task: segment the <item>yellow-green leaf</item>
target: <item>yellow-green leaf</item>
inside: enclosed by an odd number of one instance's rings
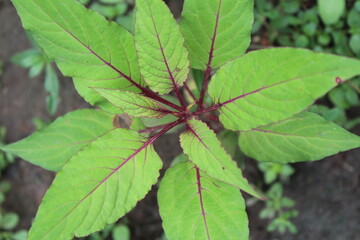
[[[204,123],[196,119],[192,119],[187,122],[187,130],[180,135],[180,142],[185,154],[188,155],[189,159],[210,176],[216,179],[236,187],[252,195],[260,198],[260,196],[249,184],[247,180],[243,177],[242,172],[238,167],[236,163],[223,148],[215,133]]]
[[[217,239],[236,240],[248,240],[249,234],[247,214],[245,210],[245,202],[239,190],[234,187],[217,180],[200,170],[192,162],[182,162],[169,169],[168,169],[160,185],[158,195],[159,209],[167,239],[172,240],[213,240]]]
[[[316,114],[304,112],[284,121],[249,131],[240,133],[239,141],[240,147],[245,154],[257,160],[266,162],[287,163],[305,161],[311,161],[320,160],[326,157],[337,153],[341,151],[346,151],[355,148],[360,147],[360,137],[349,132],[337,125],[324,119]]]

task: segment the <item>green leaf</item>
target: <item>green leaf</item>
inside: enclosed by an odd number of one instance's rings
[[[191,67],[204,70],[208,67],[217,68],[223,65],[227,62],[244,54],[250,43],[251,31],[253,23],[253,0],[214,0],[210,1],[198,0],[186,0],[184,4],[181,20],[181,29],[186,39],[185,44],[189,50],[189,54]]]
[[[301,6],[300,1],[294,0],[296,1],[284,1],[280,2],[280,5],[283,9],[285,13],[291,14],[295,14],[300,10]]]
[[[18,53],[11,57],[11,61],[16,64],[22,67],[26,68],[30,68],[30,67],[39,63],[43,61],[42,60],[41,55],[37,49],[29,49]]]
[[[52,64],[47,64],[46,68],[45,77],[45,89],[49,96],[47,96],[47,107],[50,113],[51,114],[55,114],[56,111],[58,106],[59,83],[59,80],[55,71],[51,65]]]
[[[336,88],[335,88],[329,92],[328,96],[330,101],[337,107],[341,108],[342,109],[348,109],[351,107],[349,103],[346,98],[346,92],[344,88],[340,87]]]
[[[201,70],[195,69],[191,69],[192,76],[196,85],[198,91],[201,92],[204,78],[204,72]]]
[[[360,11],[354,10],[356,9],[351,9],[348,14],[348,16],[347,20],[348,24],[351,28],[356,29],[360,28]]]
[[[18,155],[22,158],[34,164],[49,170],[56,171],[60,170],[63,166],[73,155],[103,134],[113,129],[113,115],[107,113],[99,110],[85,109],[68,113],[64,116],[59,118],[49,126],[35,133],[30,136],[15,143],[0,148],[3,150]]]
[[[131,116],[138,117],[153,117],[160,118],[167,114],[169,111],[154,101],[142,95],[127,91],[108,89],[104,89],[96,88],[95,90],[102,96],[115,106],[121,109],[125,113]]]
[[[146,195],[157,180],[162,163],[150,142],[136,132],[125,129],[115,129],[93,142],[87,147],[72,158],[57,175],[52,185],[45,195],[29,234],[28,240],[70,240],[75,236],[82,237],[99,230],[116,221],[134,207],[136,203]]]
[[[112,232],[112,239],[115,240],[129,240],[131,239],[130,235],[131,237],[130,231],[128,227],[124,225],[119,225],[115,227]]]
[[[170,11],[163,1],[159,0],[136,0],[136,9],[135,32],[136,49],[138,53],[140,70],[150,88],[155,91],[161,94],[166,94],[183,84],[186,79],[189,72],[189,67],[188,54],[184,44],[184,40],[178,25],[172,15]]]
[[[360,34],[356,34],[358,35],[353,35],[351,36],[349,44],[350,44],[350,47],[355,54],[359,56],[360,56]]]
[[[11,240],[26,240],[27,236],[27,231],[25,230],[21,230],[15,233],[11,236]]]
[[[204,123],[196,119],[192,119],[187,122],[187,130],[180,135],[180,142],[185,154],[188,155],[189,159],[210,176],[216,179],[236,187],[256,197],[261,198],[257,192],[249,185],[247,180],[242,176],[242,172],[237,166],[236,162],[232,160],[230,156],[226,152],[217,138],[215,133]]]
[[[248,223],[247,215],[245,209],[245,202],[238,189],[212,178],[204,172],[198,169],[195,165],[190,162],[185,162],[168,169],[160,185],[158,197],[160,212],[163,222],[163,226],[168,240],[199,239],[205,239],[248,240],[249,236]]]
[[[3,214],[2,225],[1,223],[1,228],[5,230],[11,230],[15,228],[18,225],[19,221],[19,216],[17,214],[13,213],[8,213],[4,215]]]
[[[355,107],[358,106],[360,101],[359,100],[359,96],[357,92],[353,89],[348,89],[344,90],[346,91],[346,100],[348,101],[350,105]]]
[[[105,3],[104,1],[105,4],[96,3],[92,4],[91,9],[92,9],[98,12],[109,19],[112,19],[119,15],[124,15],[122,14],[126,13],[128,7],[127,4],[128,3],[116,1],[118,2],[117,3],[116,5],[105,5],[108,4],[112,4],[110,3]]]
[[[329,25],[337,23],[345,11],[345,7],[346,1],[344,0],[318,0],[319,13],[321,17],[325,24]]]
[[[288,163],[306,161],[312,161],[319,160],[342,151],[346,151],[355,148],[360,147],[360,137],[350,133],[344,129],[333,123],[324,119],[316,114],[305,112],[279,123],[274,124],[247,132],[240,133],[239,143],[242,150],[245,154],[259,161],[267,161],[279,163]]]
[[[29,77],[32,78],[36,77],[37,76],[41,73],[44,68],[44,62],[40,62],[30,67],[29,72]]]
[[[286,119],[304,110],[312,104],[315,100],[340,83],[360,74],[360,61],[344,57],[321,53],[315,53],[311,51],[303,49],[278,48],[255,51],[248,54],[226,65],[217,72],[209,85],[209,94],[215,103],[219,103],[220,119],[225,128],[236,131],[245,131],[261,126]]]
[[[130,91],[139,91],[134,85],[144,85],[141,79],[138,67],[133,37],[129,32],[117,24],[108,21],[97,13],[87,9],[78,2],[73,0],[64,0],[60,1],[52,0],[36,0],[32,1],[24,0],[12,0],[21,18],[25,29],[30,31],[37,42],[44,50],[48,56],[56,61],[59,68],[65,76],[74,77],[75,86],[78,91],[90,104],[99,106],[110,111],[114,107],[89,87],[96,87],[129,90]]]

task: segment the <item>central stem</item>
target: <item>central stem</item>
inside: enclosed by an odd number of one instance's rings
[[[207,65],[207,67],[204,74],[204,77],[202,89],[200,96],[198,108],[198,110],[201,110],[203,107],[203,103],[205,95],[209,82],[211,75],[212,67],[211,69],[210,65]]]

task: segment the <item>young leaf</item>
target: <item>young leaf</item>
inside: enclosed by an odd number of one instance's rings
[[[315,100],[340,83],[353,77],[360,74],[360,61],[358,60],[328,54],[316,53],[302,49],[280,48],[254,51],[228,64],[219,70],[214,77],[209,86],[209,94],[215,102],[219,103],[220,111],[220,120],[224,125],[225,128],[236,131],[246,131],[261,126],[286,119],[304,110],[312,104]]]
[[[319,160],[331,155],[354,148],[360,147],[360,137],[350,133],[344,129],[333,123],[328,121],[313,113],[302,113],[287,120],[264,127],[241,133],[239,140],[240,147],[244,153],[253,158],[260,161],[266,161],[282,163]]]
[[[19,155],[22,158],[36,165],[52,171],[59,171],[64,165],[73,155],[103,134],[114,129],[112,123],[113,119],[113,115],[112,115],[100,110],[84,109],[71,112],[59,118],[49,126],[35,133],[30,136],[15,143],[2,147],[2,150]]]
[[[89,87],[96,87],[118,89],[123,89],[131,91],[138,91],[138,86],[143,85],[140,75],[137,63],[133,37],[129,32],[115,23],[109,22],[97,13],[87,9],[78,2],[74,0],[35,0],[31,1],[25,0],[12,0],[22,20],[25,29],[31,32],[36,41],[44,50],[48,56],[56,61],[63,74],[67,76],[74,77],[74,82],[78,91],[87,101],[93,105],[97,105],[110,110],[114,107]]]
[[[134,207],[137,202],[145,196],[157,180],[162,163],[150,142],[136,132],[125,129],[115,129],[92,143],[73,157],[58,174],[43,200],[29,234],[28,240],[71,240],[74,236],[81,237],[102,229],[108,224],[113,223]]]
[[[139,59],[140,70],[150,88],[155,91],[161,94],[166,94],[173,90],[176,90],[186,79],[189,72],[189,67],[188,54],[184,44],[184,40],[178,25],[164,2],[160,0],[136,0],[136,9],[135,32],[136,49],[138,53]]]
[[[185,154],[189,156],[189,159],[210,176],[216,179],[236,187],[256,197],[260,198],[259,194],[249,185],[247,180],[242,176],[242,172],[237,166],[236,162],[232,160],[230,156],[226,152],[217,138],[215,133],[204,123],[196,119],[192,119],[187,122],[187,131],[186,131],[180,135],[180,142]]]
[[[248,221],[245,209],[245,202],[239,190],[238,189],[212,178],[190,162],[182,162],[167,170],[165,176],[161,182],[158,194],[158,199],[161,216],[163,220],[163,225],[166,235],[169,240],[197,239],[205,239],[248,240],[249,236]]]
[[[208,67],[213,69],[221,66],[227,62],[244,54],[250,43],[251,32],[253,21],[253,0],[214,0],[210,1],[198,0],[186,0],[184,4],[180,25],[186,39],[185,43],[189,51],[191,67],[204,70]]]
[[[139,94],[127,91],[119,90],[108,89],[104,89],[96,88],[95,90],[102,96],[115,106],[121,109],[125,113],[131,116],[138,117],[155,117],[160,118],[170,112],[170,111],[166,109],[159,104],[152,100]]]

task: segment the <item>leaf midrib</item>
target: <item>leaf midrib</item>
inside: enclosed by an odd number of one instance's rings
[[[269,88],[278,86],[289,82],[298,80],[302,80],[305,78],[312,77],[324,74],[330,72],[336,71],[338,70],[353,69],[353,67],[349,67],[347,68],[336,68],[326,71],[320,72],[313,74],[297,77],[289,79],[276,83],[266,86],[260,88],[247,93],[243,94],[239,96],[226,101],[222,103],[218,103],[218,106],[221,107],[228,104],[233,102],[239,99],[244,98],[250,95],[260,92]]]
[[[59,27],[65,32],[67,33],[88,50],[89,50],[91,54],[92,54],[100,60],[109,67],[115,71],[123,77],[130,82],[135,86],[141,90],[143,88],[130,77],[125,74],[117,68],[103,58],[99,55],[93,50],[72,33],[70,32],[66,29],[47,13],[42,7],[42,6],[36,3],[35,3],[43,13],[47,16]],[[111,57],[111,52],[109,55],[110,59]],[[51,3],[51,1],[48,2]],[[57,7],[53,8],[56,9],[56,8]]]
[[[78,206],[80,206],[82,202],[83,202],[90,196],[100,187],[111,177],[116,173],[127,163],[143,150],[147,148],[151,144],[150,141],[145,142],[145,143],[126,159],[117,167],[102,180],[100,182],[97,186],[95,186],[93,190],[92,190],[80,200],[79,201],[70,211],[53,226],[41,239],[43,239],[49,234],[62,222],[76,210]]]
[[[202,190],[203,190],[201,182],[201,178],[200,171],[198,167],[194,166],[194,167],[196,170],[196,174],[197,182],[196,182],[198,190],[199,198],[201,209],[201,215],[202,215],[205,227],[207,236],[207,239],[209,240],[211,239],[210,236],[209,230],[207,222],[206,214],[203,199]]]
[[[196,132],[192,126],[189,125],[191,124],[187,124],[187,127],[188,125],[190,131],[189,132],[198,139],[201,144],[203,144],[203,145],[211,154],[219,163],[221,166],[225,167],[222,163],[220,159],[214,154],[206,143],[204,143],[200,137]],[[229,183],[217,178],[214,178],[220,181],[230,185],[236,188],[240,188],[239,187],[230,183]],[[232,174],[230,175],[234,177],[234,175]],[[233,161],[232,159],[229,160]],[[230,173],[232,172],[230,171],[229,171]]]

